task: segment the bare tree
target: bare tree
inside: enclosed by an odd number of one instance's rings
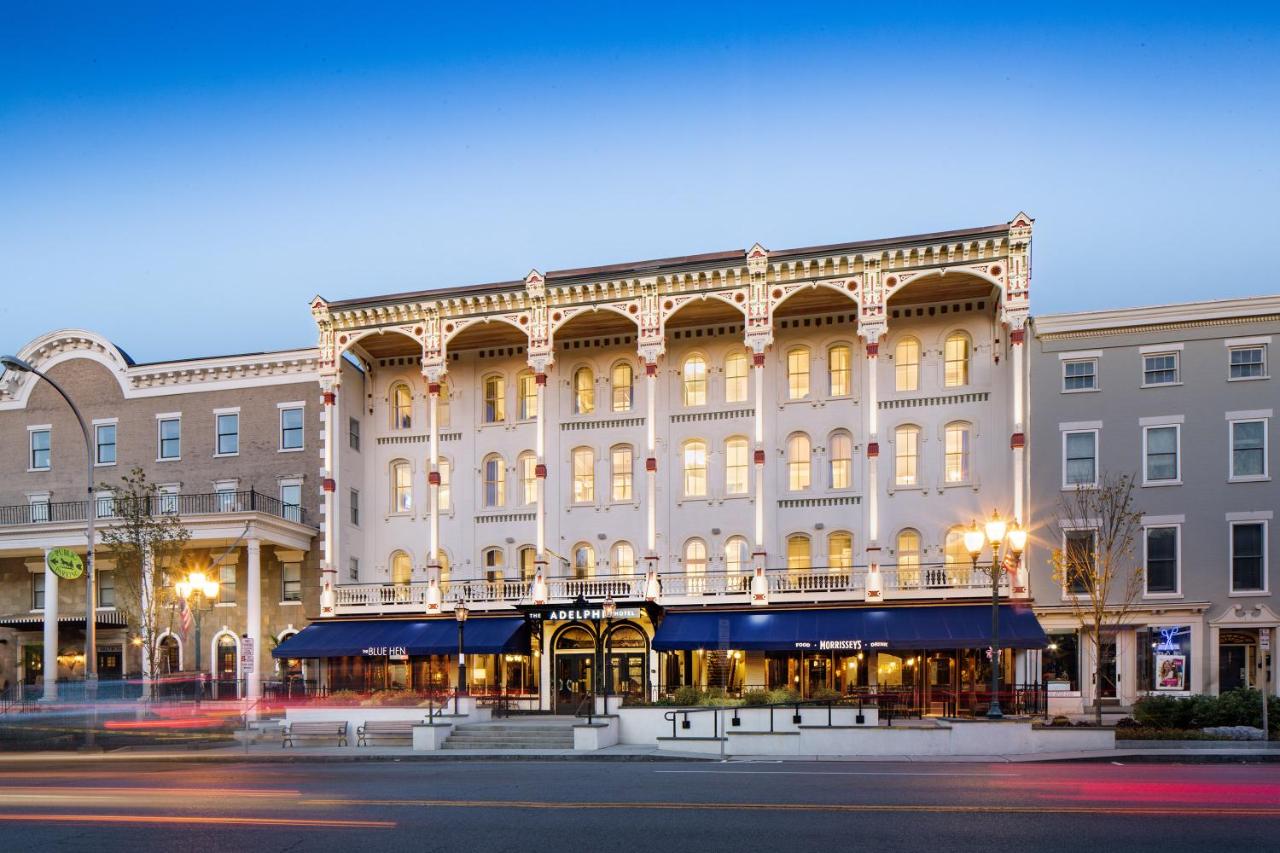
[[[157,485],[149,481],[141,468],[135,467],[115,487],[104,483],[100,488],[113,493],[114,507],[112,523],[103,530],[101,538],[110,557],[114,561],[117,596],[116,606],[125,616],[129,626],[140,640],[145,672],[156,675],[160,658],[160,634],[166,628],[172,629],[174,612],[169,575],[179,564],[183,550],[191,535],[181,521],[175,498],[161,493]],[[149,680],[144,689],[149,697],[153,685]]]
[[[1103,679],[1102,655],[1104,634],[1124,624],[1143,591],[1143,560],[1136,547],[1143,517],[1133,506],[1134,474],[1104,474],[1095,488],[1082,486],[1063,494],[1056,524],[1062,546],[1053,549],[1051,556],[1054,578],[1062,587],[1075,616],[1090,633],[1094,656],[1094,689],[1095,723],[1102,724],[1101,698]]]

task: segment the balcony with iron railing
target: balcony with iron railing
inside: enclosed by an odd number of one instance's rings
[[[980,599],[991,596],[990,575],[964,564],[904,568],[891,566],[879,568],[882,601]],[[804,570],[772,569],[765,572],[770,604],[831,603],[865,603],[868,567],[843,568],[818,567]],[[733,605],[751,604],[751,572],[659,573],[660,603],[667,606],[720,604]],[[341,584],[336,587],[336,608],[339,615],[398,613],[426,613],[427,581],[402,584]],[[440,583],[442,610],[450,612],[455,604],[464,601],[471,610],[507,610],[532,602],[532,581],[503,579],[449,579]],[[550,578],[546,580],[548,601],[569,603],[578,599],[633,601],[645,598],[645,575],[634,574],[571,578]],[[1010,592],[1008,576],[1000,581],[1000,594],[1006,598]]]
[[[142,499],[144,512],[150,516],[177,515],[183,517],[209,515],[260,513],[302,525],[307,525],[305,509],[299,505],[287,503],[276,497],[249,490],[197,494],[159,494]],[[13,506],[0,506],[0,528],[22,526],[82,522],[86,520],[87,500],[63,502],[37,502]],[[104,496],[95,498],[95,519],[107,522],[130,513],[124,502],[131,499]]]

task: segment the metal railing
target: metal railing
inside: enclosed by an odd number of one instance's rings
[[[171,514],[182,516],[213,514],[258,512],[306,525],[306,511],[302,506],[283,502],[279,498],[252,490],[242,490],[199,494],[159,494],[139,500],[145,501],[144,512],[153,516]],[[8,526],[85,521],[87,501],[45,502],[0,507],[0,526]],[[124,515],[129,508],[123,505],[128,498],[99,497],[95,501],[95,518],[107,521]]]

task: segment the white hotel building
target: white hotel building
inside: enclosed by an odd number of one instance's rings
[[[1005,224],[939,233],[785,250],[742,250],[528,275],[522,280],[314,304],[323,400],[322,610],[314,625],[280,646],[277,656],[313,658],[331,689],[452,684],[457,637],[454,608],[464,601],[470,690],[515,693],[537,708],[571,710],[600,688],[646,698],[685,685],[728,689],[790,686],[807,696],[899,685],[932,708],[969,707],[984,701],[992,582],[972,566],[960,530],[993,512],[1023,520],[1027,498],[1025,332],[1029,306],[1032,219],[1021,213]],[[1024,605],[1003,606],[1001,634],[1006,687],[1039,680],[1039,664],[1022,650],[1042,647],[1045,637]],[[1001,580],[1002,597],[1027,598],[1025,571]],[[604,625],[599,606],[610,597],[617,617]],[[595,679],[602,659],[608,659],[604,686]]]

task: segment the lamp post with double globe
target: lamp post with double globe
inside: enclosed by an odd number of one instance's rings
[[[990,570],[992,599],[991,660],[991,694],[987,717],[992,720],[1004,717],[999,702],[1000,658],[999,627],[999,583],[1002,572],[1001,567],[1002,550],[1006,549],[1016,560],[1020,558],[1026,543],[1027,531],[1015,522],[1010,526],[996,509],[983,527],[978,525],[975,520],[964,533],[964,544],[971,557],[975,574],[984,548],[990,544],[992,561]]]

